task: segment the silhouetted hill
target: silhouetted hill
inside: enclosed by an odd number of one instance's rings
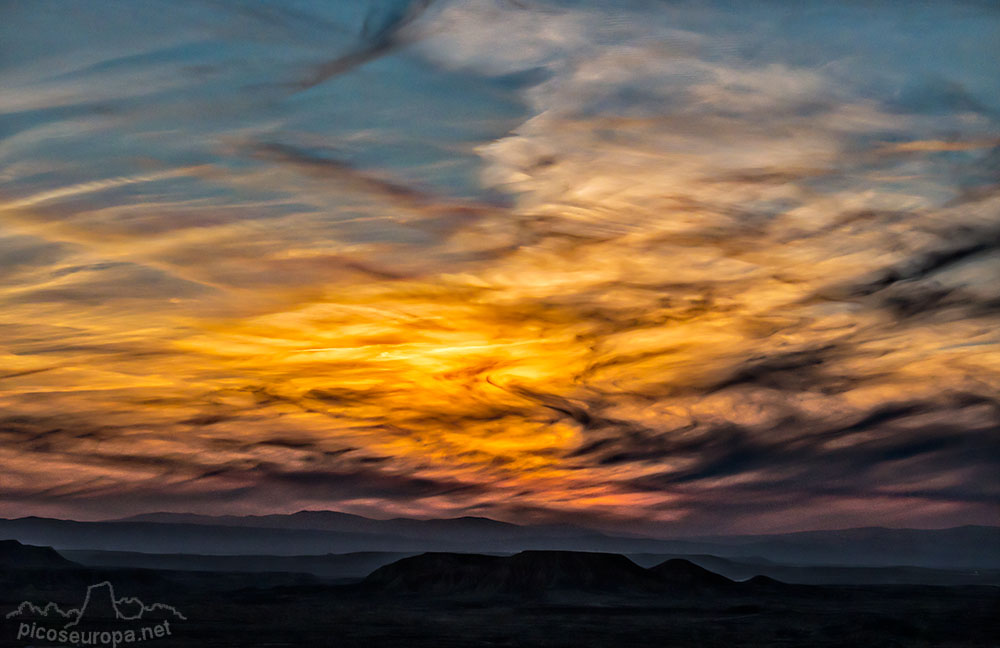
[[[651,591],[656,585],[646,571],[622,555],[595,553],[551,551],[527,551],[511,556],[488,556],[472,554],[430,553],[403,559],[375,570],[364,582],[366,586],[390,593],[417,593],[431,595],[476,595],[505,594],[531,596],[554,590],[573,590],[593,592]]]
[[[26,545],[16,540],[0,540],[0,569],[62,569],[78,567],[78,565],[66,559],[50,547]]]
[[[783,583],[817,585],[943,585],[947,586],[970,585],[1000,585],[1000,570],[976,568],[954,569],[940,569],[917,567],[869,567],[810,565],[785,565],[757,557],[734,559],[702,554],[631,554],[627,556],[641,566],[650,567],[671,558],[681,558],[735,581],[745,581],[757,575],[767,576]],[[65,554],[76,561],[76,556]]]
[[[63,557],[85,566],[209,572],[219,571],[253,573],[307,573],[328,581],[362,579],[378,568],[420,552],[358,552],[334,554],[288,556],[260,555],[219,555],[78,550],[61,550]],[[628,558],[642,567],[652,567],[673,558],[680,558],[734,581],[745,581],[757,575],[763,575],[784,583],[815,585],[889,585],[893,584],[928,585],[1000,585],[1000,570],[977,569],[949,570],[909,567],[842,567],[781,565],[762,559],[737,560],[702,554],[628,554]]]
[[[703,568],[687,560],[681,559],[671,559],[648,569],[648,573],[652,575],[660,582],[687,592],[701,593],[725,591],[733,591],[735,584],[732,580]]]
[[[502,559],[504,568],[500,574],[503,584],[503,591],[522,593],[532,593],[553,590],[575,590],[597,592],[633,592],[654,588],[648,573],[626,557],[618,554],[554,551],[526,551]]]
[[[290,574],[243,574],[135,569],[0,570],[0,614],[18,610],[26,600],[42,606],[52,602],[77,608],[85,601],[82,630],[112,630],[126,622],[112,620],[112,607],[130,617],[142,611],[143,621],[168,617],[178,636],[163,646],[322,646],[329,645],[413,648],[420,646],[695,646],[707,648],[737,646],[803,646],[833,648],[843,646],[948,646],[952,648],[978,648],[995,644],[998,589],[989,587],[791,587],[763,577],[732,585],[732,591],[698,590],[698,583],[719,581],[681,560],[662,565],[664,581],[620,556],[563,552],[527,552],[509,557],[459,554],[423,554],[386,566],[366,584],[324,584]],[[67,619],[43,618],[28,608],[24,621],[62,625]],[[145,612],[143,603],[172,605],[185,619],[167,609]],[[0,644],[9,646],[17,625],[10,625],[8,639]],[[115,595],[101,583],[113,582]]]
[[[438,594],[465,593],[496,590],[496,575],[500,570],[505,558],[485,555],[429,552],[420,555],[403,559],[377,569],[365,579],[364,584],[383,591],[394,592]]]
[[[362,585],[381,592],[445,596],[502,594],[534,597],[550,592],[569,592],[635,595],[665,594],[676,595],[695,595],[743,591],[738,584],[684,560],[671,560],[650,569],[644,569],[624,556],[616,554],[552,551],[527,551],[511,556],[498,557],[471,554],[429,553],[403,559],[374,571]]]

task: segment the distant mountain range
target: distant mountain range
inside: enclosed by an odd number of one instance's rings
[[[940,585],[949,586],[972,585],[1000,585],[1000,569],[978,568],[961,568],[947,569],[905,566],[840,566],[780,564],[770,560],[748,558],[740,559],[701,554],[669,555],[660,554],[628,554],[629,558],[641,566],[648,567],[658,564],[669,558],[681,558],[733,580],[742,581],[760,575],[791,584],[836,585]],[[71,559],[85,562],[83,558],[67,555]]]
[[[305,511],[289,515],[215,517],[167,513],[159,513],[118,520],[87,522],[38,518],[0,519],[0,538],[13,538],[29,544],[54,546],[57,550],[133,552],[168,554],[297,556],[367,552],[416,553],[429,552],[488,553],[515,553],[526,550],[547,550],[670,555],[702,554],[760,564],[770,561],[784,565],[877,567],[906,566],[946,569],[1000,569],[1000,527],[968,526],[936,530],[871,528],[764,535],[668,539],[610,535],[571,525],[519,525],[472,517],[434,520],[398,519],[378,520],[331,511]]]
[[[571,525],[519,525],[473,516],[427,520],[410,518],[374,519],[336,511],[300,511],[293,514],[282,514],[255,516],[212,516],[178,513],[153,513],[112,520],[108,522],[144,522],[214,526],[331,531],[343,533],[389,535],[413,539],[440,540],[449,536],[456,540],[467,542],[492,542],[514,540],[529,536],[541,538],[561,538],[595,534],[593,530]]]
[[[901,529],[874,527],[759,535],[710,536],[690,539],[694,542],[704,542],[713,547],[712,555],[731,557],[762,557],[785,565],[879,566],[912,566],[959,569],[972,568],[1000,568],[1000,526],[967,525],[943,529]]]
[[[361,579],[380,567],[415,554],[411,552],[361,552],[337,554],[290,556],[246,555],[162,554],[152,553],[80,550],[61,550],[62,556],[88,567],[148,569],[205,572],[260,573],[307,573],[328,582],[343,582]],[[702,554],[643,554],[627,554],[631,560],[644,567],[651,567],[673,558],[681,558],[733,580],[744,581],[760,574],[786,583],[823,585],[840,584],[863,585],[904,584],[948,585],[1000,585],[1000,569],[936,569],[920,567],[852,567],[813,565],[784,565],[762,559],[734,559]]]
[[[310,574],[326,581],[354,580],[363,578],[376,569],[399,559],[415,555],[415,552],[360,552],[333,554],[296,556],[175,554],[82,550],[60,550],[66,558],[90,567],[115,568],[127,568],[211,572],[275,573],[281,572]]]

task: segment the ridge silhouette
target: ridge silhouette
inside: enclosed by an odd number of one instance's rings
[[[734,593],[753,590],[757,586],[752,583],[738,583],[682,559],[670,559],[647,570],[621,554],[562,551],[525,551],[511,556],[498,556],[432,552],[402,559],[373,571],[362,583],[367,590],[387,593],[437,595],[511,595],[534,596],[556,591],[610,594],[661,594],[692,595]]]
[[[76,568],[81,566],[65,558],[49,546],[39,546],[21,543],[17,540],[0,540],[0,568],[15,568],[20,569],[33,568],[56,569]]]

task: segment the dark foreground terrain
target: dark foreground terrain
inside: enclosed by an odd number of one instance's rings
[[[169,621],[170,635],[141,642],[143,646],[437,646],[700,646],[1000,646],[1000,589],[992,586],[824,586],[788,585],[763,577],[737,583],[683,560],[674,559],[646,569],[619,555],[548,551],[523,553],[508,557],[426,553],[383,566],[362,581],[334,585],[307,574],[204,572],[82,567],[49,550],[7,543],[1,548],[5,557],[0,572],[0,610],[6,615],[28,599],[41,608],[51,600],[71,617],[20,607],[22,614],[2,619],[1,646],[67,645],[16,638],[22,623],[61,627],[78,615],[81,628],[131,628]],[[145,605],[151,610],[132,621],[110,618],[128,608],[135,611]],[[168,603],[173,609],[151,609],[153,603]],[[78,613],[91,586],[87,605]]]

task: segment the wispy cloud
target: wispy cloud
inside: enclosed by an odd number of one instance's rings
[[[0,104],[0,252],[0,457],[0,513],[100,516],[117,507],[256,511],[325,506],[369,513],[449,514],[472,511],[513,519],[641,520],[652,528],[690,531],[761,530],[882,523],[934,525],[983,521],[995,512],[1000,376],[999,97],[987,62],[969,44],[1000,17],[975,3],[871,8],[857,34],[858,7],[831,8],[826,15],[775,5],[731,6],[478,1],[242,8],[207,2],[176,12],[148,39],[126,29],[88,38],[63,12],[15,13],[0,34],[14,33],[22,64],[0,67],[19,100]],[[137,3],[113,21],[137,24],[156,4]],[[931,63],[918,32],[939,46]],[[33,58],[38,42],[60,54]]]

